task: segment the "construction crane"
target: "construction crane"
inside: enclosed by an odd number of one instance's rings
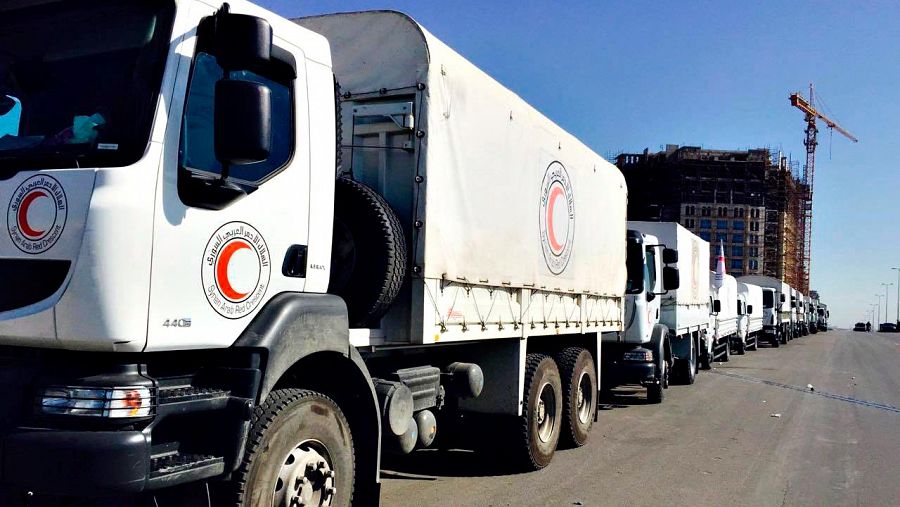
[[[822,120],[828,128],[841,134],[854,142],[859,142],[855,136],[818,110],[815,106],[814,90],[811,82],[809,88],[809,100],[804,99],[800,92],[792,93],[790,97],[791,105],[799,109],[805,113],[805,119],[807,123],[805,143],[807,158],[802,180],[803,190],[801,197],[803,205],[800,215],[800,229],[803,233],[801,268],[802,292],[808,293],[809,287],[812,229],[812,203],[815,161],[815,152],[817,145],[817,120]]]

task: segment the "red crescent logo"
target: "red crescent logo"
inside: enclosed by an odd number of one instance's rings
[[[36,190],[25,196],[18,210],[17,218],[20,231],[26,236],[33,239],[37,239],[47,231],[31,229],[27,219],[27,214],[28,210],[34,201],[42,197],[50,198],[48,194],[41,190]]]
[[[556,254],[563,250],[564,246],[558,242],[555,234],[553,216],[554,216],[555,202],[557,198],[564,194],[561,186],[555,185],[552,190],[548,199],[547,216],[547,227],[548,233],[547,235],[552,249]]]
[[[225,246],[220,255],[216,263],[216,281],[219,288],[224,296],[233,301],[239,301],[245,298],[250,293],[242,293],[235,290],[232,286],[228,278],[228,266],[232,257],[237,251],[251,248],[245,241],[233,241]]]

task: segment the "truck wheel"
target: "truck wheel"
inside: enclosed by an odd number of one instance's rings
[[[747,347],[746,342],[746,337],[743,341],[739,341],[737,345],[737,349],[735,353],[738,355],[745,355]]]
[[[648,385],[647,388],[647,399],[649,403],[658,404],[664,400],[664,391],[668,386],[668,365],[666,360],[663,360],[660,364],[660,375],[657,383]]]
[[[585,445],[594,420],[597,409],[597,384],[595,364],[591,355],[587,350],[579,347],[569,347],[564,349],[557,355],[556,360],[561,374],[563,398],[562,407],[562,429],[560,437],[564,446],[569,447],[579,447]]]
[[[336,179],[331,277],[328,292],[339,296],[347,303],[350,327],[368,327],[377,324],[397,296],[406,276],[407,252],[403,230],[398,218],[385,200],[372,189],[356,181],[342,177]]]
[[[562,402],[563,398],[560,373],[554,359],[542,354],[529,353],[526,360],[524,393],[525,397],[523,414],[520,418],[520,436],[516,446],[520,464],[528,470],[538,470],[547,466],[551,461],[558,444],[562,422]]]
[[[695,382],[697,370],[697,357],[698,355],[693,338],[690,338],[691,346],[690,354],[688,359],[678,360],[675,364],[676,371],[675,371],[677,380],[682,384],[687,385],[691,385]]]
[[[746,350],[753,351],[757,351],[758,349],[758,335],[752,337],[752,342],[753,342],[752,346],[748,346]]]
[[[776,335],[771,341],[771,345],[775,348],[776,348],[780,347],[781,341],[780,337]]]
[[[730,346],[731,339],[729,338],[724,341],[724,350],[720,360],[722,362],[729,362],[731,353]]]
[[[712,350],[709,352],[705,350],[700,356],[700,368],[706,370],[710,370],[714,361],[714,349],[715,345],[713,343]]]
[[[352,438],[349,425],[341,410],[331,399],[320,393],[298,389],[279,389],[271,392],[264,404],[255,409],[251,422],[251,429],[244,458],[234,477],[237,496],[236,505],[240,507],[305,506],[349,506],[352,500],[355,464]]]

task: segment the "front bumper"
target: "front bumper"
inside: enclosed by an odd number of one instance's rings
[[[54,496],[101,497],[153,490],[224,475],[235,469],[243,450],[253,406],[250,394],[258,389],[258,374],[247,375],[246,386],[237,381],[238,375],[225,372],[252,372],[248,369],[217,366],[223,360],[213,352],[149,355],[86,355],[69,352],[42,353],[38,352],[18,353],[9,356],[0,355],[0,482],[5,490]],[[139,381],[151,383],[155,399],[151,416],[131,419],[40,414],[38,395],[46,386],[129,386]],[[133,363],[134,359],[148,362]]]
[[[84,495],[86,491],[113,493],[139,492],[145,488],[150,472],[151,447],[148,437],[139,431],[68,431],[36,430],[19,430],[5,436],[2,440],[2,482],[30,491],[51,492],[56,495]]]
[[[657,383],[657,369],[656,365],[650,362],[615,361],[608,364],[603,372],[604,385],[610,386],[617,385],[629,385],[638,384],[644,386]]]

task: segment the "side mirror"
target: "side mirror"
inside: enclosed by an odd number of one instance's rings
[[[627,244],[626,260],[627,282],[626,293],[631,294],[640,294],[644,289],[645,280],[644,263],[644,251],[643,246],[640,242],[629,240]]]
[[[786,302],[786,298],[784,293],[780,294],[780,302],[782,303]]]
[[[717,314],[721,312],[721,301],[717,299],[713,301],[713,313]]]
[[[752,305],[748,305],[747,308],[747,314],[752,314],[753,312],[753,307]]]
[[[678,262],[678,250],[669,248],[664,248],[662,254],[662,260],[664,264],[674,264]]]
[[[250,164],[266,160],[271,152],[272,134],[272,106],[271,91],[267,86],[253,82],[224,79],[217,82],[215,89],[215,110],[214,114],[215,152],[216,158],[225,166]]]
[[[672,290],[677,290],[680,286],[680,276],[679,271],[676,267],[666,266],[663,269],[663,289],[667,291]]]
[[[214,18],[215,22],[215,35],[213,39],[213,50],[218,61],[223,68],[228,70],[251,69],[268,63],[271,59],[273,40],[273,30],[265,19],[247,15],[233,14],[226,12],[218,13]]]

